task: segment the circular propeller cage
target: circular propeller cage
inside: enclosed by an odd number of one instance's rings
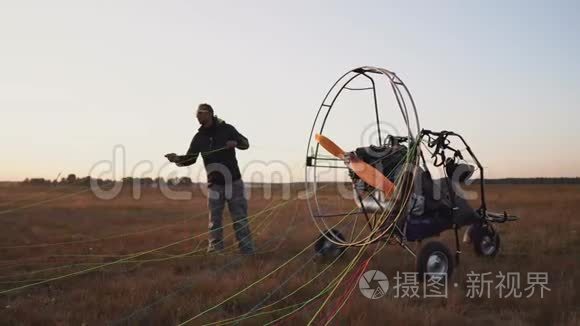
[[[381,68],[365,66],[348,71],[336,81],[324,98],[317,112],[310,134],[307,149],[305,175],[306,197],[311,216],[321,235],[327,238],[330,242],[343,246],[364,246],[389,237],[397,227],[399,221],[403,221],[412,193],[412,185],[414,173],[404,173],[404,171],[413,171],[419,166],[420,147],[417,142],[421,129],[414,101],[406,85],[394,72]],[[389,140],[406,141],[407,150],[403,160],[391,171],[385,171],[393,182],[395,187],[394,193],[387,195],[378,189],[370,189],[366,183],[356,177],[356,172],[349,168],[347,158],[328,158],[328,151],[318,143],[316,135],[323,135],[330,139],[334,136],[325,134],[325,126],[333,117],[333,111],[339,98],[347,92],[360,90],[368,92],[374,107],[373,114],[376,125],[374,145],[385,149]],[[329,200],[326,191],[334,186],[343,187],[352,187],[350,191],[352,198],[339,198],[336,206],[351,207],[339,212],[329,211],[324,204]],[[395,114],[402,118],[404,129],[401,135],[385,135],[381,127],[381,117],[392,119]],[[320,171],[328,168],[345,169],[345,173],[350,175],[350,182],[330,182],[321,180]],[[335,237],[326,230],[338,228],[343,229],[344,238]],[[384,91],[391,103],[381,103],[377,90]],[[362,87],[352,87],[356,84],[369,85]],[[348,134],[348,127],[343,130]],[[370,144],[360,144],[364,147]],[[358,137],[355,133],[352,137]]]

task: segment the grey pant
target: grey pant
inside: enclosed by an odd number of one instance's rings
[[[235,235],[238,241],[240,250],[244,253],[251,253],[254,249],[250,228],[247,218],[247,210],[248,206],[245,194],[243,181],[241,179],[227,185],[212,184],[208,186],[208,207],[210,212],[209,219],[209,248],[220,250],[224,248],[223,237],[223,211],[227,202],[229,211],[233,221]]]

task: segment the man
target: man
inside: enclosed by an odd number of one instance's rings
[[[203,103],[198,106],[197,113],[197,119],[201,126],[193,138],[186,155],[167,154],[168,161],[175,163],[179,166],[188,166],[194,164],[201,152],[207,175],[208,183],[208,206],[210,211],[209,220],[209,241],[208,252],[223,250],[224,246],[223,239],[223,211],[227,202],[233,222],[236,237],[238,241],[240,251],[244,254],[253,254],[254,247],[247,217],[247,201],[244,190],[244,186],[236,157],[235,148],[245,150],[249,148],[249,141],[233,127],[214,115],[213,108],[208,104]]]

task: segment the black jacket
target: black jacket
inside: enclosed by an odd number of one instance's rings
[[[180,161],[180,165],[186,166],[194,164],[197,160],[199,154],[201,152],[207,174],[208,184],[224,184],[228,181],[235,181],[241,179],[241,175],[236,157],[235,149],[224,149],[227,141],[237,141],[237,149],[244,150],[249,148],[249,144],[248,139],[239,133],[233,126],[214,116],[214,122],[210,128],[200,127],[192,140],[186,155],[182,156]]]

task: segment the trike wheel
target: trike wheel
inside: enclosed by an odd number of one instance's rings
[[[319,255],[325,257],[329,257],[333,258],[338,256],[344,251],[346,247],[342,246],[330,241],[328,238],[332,239],[336,241],[344,242],[345,240],[344,236],[336,229],[330,229],[325,232],[326,236],[320,235],[316,241],[314,247],[315,252]]]
[[[471,229],[470,233],[475,251],[478,256],[487,257],[493,257],[497,255],[500,249],[500,245],[501,243],[499,234],[494,230],[489,227],[484,226],[474,225]]]
[[[422,247],[417,256],[417,267],[418,277],[420,282],[441,279],[445,277],[450,278],[454,269],[454,260],[448,248],[438,241],[432,241]]]

